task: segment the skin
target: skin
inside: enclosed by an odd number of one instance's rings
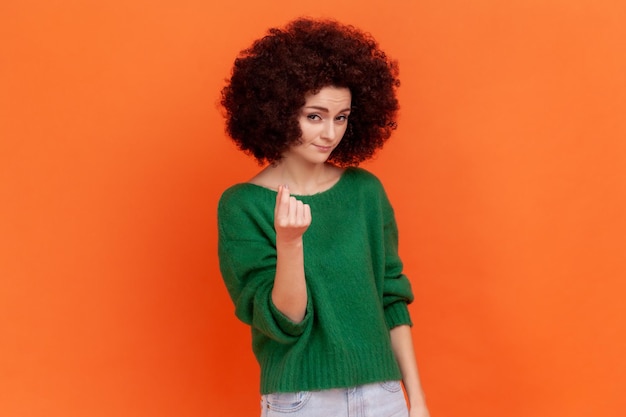
[[[410,325],[402,325],[391,329],[390,334],[392,346],[395,356],[401,370],[403,383],[408,399],[409,405],[410,417],[429,417],[430,414],[426,404],[425,397],[420,380],[417,363],[414,351]]]
[[[317,94],[307,94],[305,105],[301,110],[299,120],[302,136],[300,143],[289,148],[278,163],[264,169],[250,182],[277,190],[274,225],[276,233],[277,264],[272,296],[273,304],[296,324],[304,319],[308,297],[304,271],[303,236],[311,223],[312,217],[310,207],[292,195],[309,195],[330,189],[339,179],[343,170],[326,162],[332,151],[340,142],[347,128],[351,104],[351,95],[348,89],[330,86],[322,88]],[[410,407],[410,417],[429,417],[421,384],[414,352],[410,326],[403,325],[390,330],[392,347],[400,368]]]

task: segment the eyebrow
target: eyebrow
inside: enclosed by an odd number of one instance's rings
[[[309,109],[318,110],[323,112],[330,113],[330,110],[324,107],[318,106],[305,106],[305,109]],[[339,111],[338,113],[350,112],[351,110],[351,108],[346,108],[344,109]]]

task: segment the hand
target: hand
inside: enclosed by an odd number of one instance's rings
[[[294,197],[291,197],[287,186],[280,185],[278,190],[274,215],[274,225],[276,232],[277,242],[288,243],[292,243],[298,241],[307,230],[311,222],[311,215],[310,206],[298,200]]]

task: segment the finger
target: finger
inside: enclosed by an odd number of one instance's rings
[[[311,223],[311,209],[309,205],[303,203],[301,207],[301,212],[299,216],[299,222],[300,226],[309,228],[308,227]]]
[[[295,197],[289,197],[288,206],[288,214],[289,224],[292,225],[296,224],[297,220],[296,213],[297,215],[297,208],[298,202]]]
[[[303,219],[304,213],[304,205],[302,201],[297,201],[296,206],[296,210],[295,214],[296,224],[300,225],[304,224],[304,217]]]
[[[275,213],[275,218],[282,218],[288,216],[289,202],[289,192],[286,186],[281,185],[278,189],[276,200]]]
[[[306,225],[310,225],[311,221],[312,221],[311,210],[309,204],[304,204],[304,213],[303,215],[305,222]]]
[[[274,213],[276,217],[278,210],[280,203],[283,190],[283,186],[281,185],[279,185],[277,191],[275,207]]]

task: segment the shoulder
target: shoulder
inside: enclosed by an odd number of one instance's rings
[[[365,189],[384,193],[384,188],[382,183],[376,175],[369,171],[363,168],[357,167],[349,167],[344,174],[348,176],[352,182],[356,183],[359,187],[363,187]]]
[[[222,194],[219,201],[220,205],[232,203],[244,203],[251,200],[253,202],[264,196],[269,196],[275,199],[276,191],[272,190],[261,185],[249,182],[244,182],[235,184],[226,189]]]
[[[226,189],[222,194],[218,202],[218,216],[221,217],[233,211],[232,208],[239,207],[247,201],[251,199],[250,192],[245,184],[241,183],[242,184],[236,184]]]
[[[393,213],[393,209],[385,189],[381,181],[376,175],[371,172],[359,167],[349,168],[348,173],[350,177],[352,184],[348,184],[348,188],[355,191],[368,207],[376,210],[380,210],[384,213]]]
[[[273,231],[273,214],[276,192],[250,183],[239,183],[230,187],[223,192],[218,203],[217,215],[220,239],[225,240],[254,240],[269,234]]]
[[[275,203],[276,193],[275,191],[250,183],[238,183],[226,189],[222,194],[218,203],[218,214],[219,218],[245,216],[257,216],[269,210],[272,211]]]
[[[245,201],[251,198],[254,189],[251,184],[245,183],[239,183],[229,187],[224,191],[220,197],[219,202],[220,207],[226,205],[228,205],[234,202],[238,202]]]

